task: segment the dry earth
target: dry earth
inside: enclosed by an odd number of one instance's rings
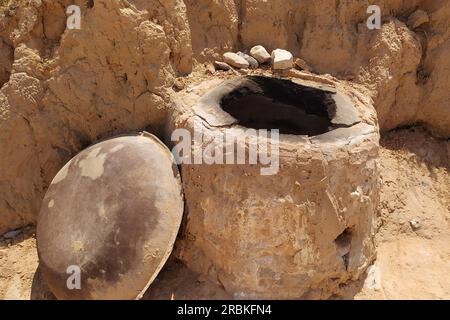
[[[22,233],[11,239],[0,238],[0,299],[52,298],[39,275],[33,229],[41,202],[49,183],[64,163],[91,143],[116,134],[145,129],[162,136],[173,111],[172,95],[185,85],[215,76],[227,77],[213,70],[212,63],[226,51],[246,50],[259,43],[270,51],[278,47],[287,49],[307,62],[316,74],[327,74],[358,88],[375,106],[382,135],[380,161],[382,180],[381,199],[379,207],[379,231],[376,236],[378,257],[365,282],[348,284],[344,298],[369,299],[424,298],[450,298],[450,188],[449,184],[450,134],[450,26],[450,0],[345,0],[300,1],[296,0],[159,0],[0,0],[0,235],[19,228]],[[173,258],[146,294],[145,298],[222,298],[228,296],[222,288],[195,274]],[[65,30],[65,7],[73,3],[82,7],[82,30]],[[374,2],[380,6],[383,15],[381,30],[367,30],[367,7]],[[417,27],[410,24],[407,19],[418,9],[426,11],[430,21]]]
[[[356,299],[450,299],[450,211],[450,165],[449,160],[450,142],[433,138],[427,131],[420,127],[391,131],[383,136],[380,162],[382,173],[381,201],[379,209],[380,225],[377,237],[377,259],[374,265],[376,271],[357,283],[349,284],[346,296],[335,298]],[[0,243],[0,299],[53,299],[37,271],[38,264],[33,227],[28,227],[14,239],[7,240],[3,239]],[[230,298],[223,288],[192,272],[179,261],[172,258],[168,263],[144,296],[144,299],[221,299]],[[409,222],[416,218],[422,227],[414,231]]]

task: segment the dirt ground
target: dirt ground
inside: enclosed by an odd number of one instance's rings
[[[356,283],[349,284],[345,295],[335,299],[450,299],[450,209],[450,141],[434,139],[426,130],[420,127],[414,127],[392,131],[383,135],[381,143],[380,163],[382,175],[382,185],[379,211],[379,230],[376,237],[377,247],[377,260],[369,270],[366,278]],[[26,227],[13,239],[0,239],[0,299],[54,299],[39,274],[34,231],[34,227]],[[177,260],[171,258],[144,296],[144,299],[220,299],[231,298],[222,287],[198,276]]]
[[[382,139],[381,159],[382,185],[379,211],[381,226],[376,237],[378,256],[375,267],[379,269],[381,286],[379,290],[364,289],[355,296],[359,299],[450,299],[450,278],[448,274],[450,270],[450,194],[449,159],[450,145],[449,141],[440,141],[433,138],[420,128],[413,128],[408,130],[398,130],[385,135]],[[420,225],[415,229],[410,222],[415,219]]]

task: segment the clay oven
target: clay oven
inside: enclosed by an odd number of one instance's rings
[[[173,117],[173,128],[188,128],[195,140],[196,132],[202,130],[201,141],[193,141],[192,153],[203,152],[230,136],[235,137],[233,149],[219,144],[212,156],[223,151],[224,162],[181,162],[182,176],[186,204],[185,219],[177,254],[189,267],[219,282],[236,298],[326,298],[339,291],[340,285],[361,275],[374,258],[373,234],[378,196],[378,171],[376,162],[378,154],[379,134],[374,110],[369,100],[364,100],[362,94],[339,83],[319,78],[315,81],[254,76],[245,76],[225,80],[212,80],[191,87],[179,93],[177,104],[178,111]],[[259,161],[233,164],[225,161],[230,150],[236,151],[240,148],[246,151],[247,161],[252,150],[257,150],[257,160],[266,153],[278,152],[278,168],[269,174],[262,174],[265,164]],[[261,137],[260,130],[279,129],[279,136],[272,132]],[[227,159],[239,160],[235,153]]]

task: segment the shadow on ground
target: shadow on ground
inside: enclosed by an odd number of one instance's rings
[[[171,258],[166,264],[152,284],[143,296],[142,300],[190,300],[213,299],[229,299],[231,298],[220,285],[215,284],[208,280],[199,280],[199,276],[186,267],[182,262],[175,258]],[[31,300],[55,300],[56,298],[51,292],[44,279],[39,267],[38,266],[33,278],[30,297]]]

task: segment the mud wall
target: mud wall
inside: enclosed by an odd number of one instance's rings
[[[0,233],[34,222],[47,186],[60,167],[81,149],[101,138],[124,132],[145,129],[161,135],[172,108],[171,96],[174,79],[197,71],[227,50],[245,49],[255,44],[265,45],[269,50],[282,46],[305,59],[317,73],[329,73],[336,77],[363,84],[374,101],[382,131],[417,123],[426,123],[437,136],[450,137],[449,79],[450,27],[450,2],[443,0],[411,0],[358,1],[320,0],[314,1],[280,0],[261,1],[253,0],[128,0],[0,0]],[[81,30],[65,30],[65,7],[75,3],[82,8]],[[366,26],[368,4],[380,4],[384,24],[380,30],[369,30]],[[430,22],[412,30],[407,27],[407,19],[419,7],[429,14]]]

